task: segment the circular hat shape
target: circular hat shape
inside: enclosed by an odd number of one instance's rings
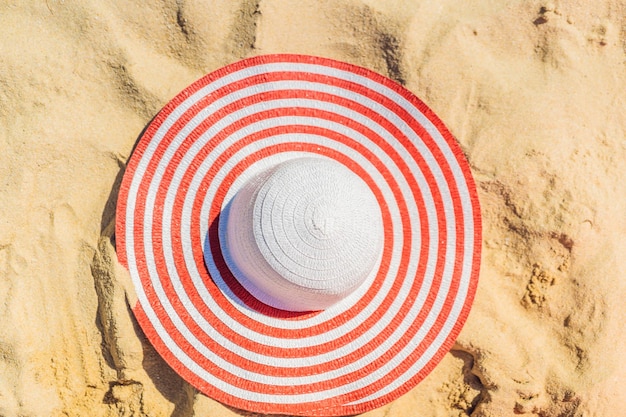
[[[369,275],[376,272],[374,267],[381,257],[383,240],[382,217],[375,197],[365,182],[349,169],[337,161],[319,158],[296,158],[269,169],[248,182],[236,195],[227,214],[225,257],[229,267],[241,285],[257,299],[273,307],[290,311],[312,311],[325,309],[343,299],[365,281]]]
[[[132,311],[153,345],[174,370],[206,395],[232,406],[257,412],[306,415],[344,415],[364,412],[392,401],[419,383],[450,349],[467,318],[477,285],[481,243],[479,206],[469,167],[454,139],[434,113],[405,88],[370,70],[323,58],[295,55],[271,55],[251,58],[229,65],[198,80],[167,104],[146,129],[127,165],[118,200],[116,232],[118,256],[131,275],[139,299]],[[304,293],[318,295],[329,304],[321,310],[282,304],[288,297],[257,292],[272,275],[293,283],[309,279]],[[300,189],[293,177],[324,163],[337,173],[311,180],[315,187]],[[318,245],[304,252],[317,254],[310,263],[296,253],[306,243]],[[330,260],[328,276],[319,272],[318,259]],[[267,273],[255,274],[248,267],[258,261]],[[359,235],[358,230],[365,225],[371,240]],[[355,220],[343,215],[354,210]],[[302,272],[296,279],[288,272]],[[263,200],[275,203],[270,209]]]

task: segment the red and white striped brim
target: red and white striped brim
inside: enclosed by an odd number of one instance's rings
[[[204,394],[231,406],[256,412],[306,415],[344,415],[365,412],[397,398],[420,382],[451,348],[468,315],[477,285],[481,243],[480,214],[476,191],[467,162],[453,137],[429,108],[405,88],[370,70],[329,59],[297,55],[266,55],[243,60],[206,75],[176,96],[150,123],[128,162],[118,199],[116,237],[119,260],[129,270],[139,300],[132,311],[153,346],[174,370]],[[301,156],[326,158],[343,164],[364,180],[380,204],[384,234],[382,257],[368,282],[342,301],[320,312],[291,312],[273,308],[255,299],[238,283],[224,256],[224,226],[219,217],[244,183],[269,167]]]

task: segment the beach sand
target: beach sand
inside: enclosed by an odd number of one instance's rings
[[[623,172],[626,161],[626,5],[618,1],[420,1],[238,0],[204,1],[41,0],[0,3],[0,416],[227,416],[248,414],[227,408],[197,392],[170,369],[147,342],[128,308],[134,299],[113,247],[116,196],[126,161],[143,129],[166,102],[199,77],[224,65],[254,55],[285,52],[320,55],[368,67],[405,85],[437,113],[459,142],[470,163],[477,184],[483,219],[483,260],[475,305],[454,348],[425,380],[404,397],[366,416],[586,416],[610,417],[622,415],[626,401],[626,278],[626,183]]]

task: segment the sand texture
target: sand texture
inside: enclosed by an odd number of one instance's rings
[[[366,416],[430,416],[439,417],[560,416],[611,417],[623,415],[626,398],[626,255],[626,182],[623,175],[626,164],[626,3],[612,0],[531,1],[287,0],[150,0],[142,2],[86,0],[0,1],[0,417],[109,416],[213,416],[250,415],[227,408],[196,392],[164,363],[145,339],[129,309],[133,296],[114,249],[115,203],[125,164],[142,130],[163,105],[184,87],[208,72],[247,56],[281,52],[302,53],[334,58],[371,68],[405,85],[427,103],[449,127],[469,159],[478,186],[483,218],[483,262],[475,305],[455,347],[427,379],[406,396]]]

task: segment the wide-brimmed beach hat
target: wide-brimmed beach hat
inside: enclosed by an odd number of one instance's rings
[[[406,393],[428,374],[452,346],[467,317],[477,286],[481,243],[479,206],[470,170],[459,146],[438,117],[406,88],[370,70],[325,58],[297,55],[269,55],[245,59],[208,74],[178,94],[148,125],[128,163],[118,198],[116,236],[119,260],[129,271],[139,300],[132,310],[149,340],[172,368],[201,392],[230,406],[262,413],[309,415],[347,415],[374,409]]]

